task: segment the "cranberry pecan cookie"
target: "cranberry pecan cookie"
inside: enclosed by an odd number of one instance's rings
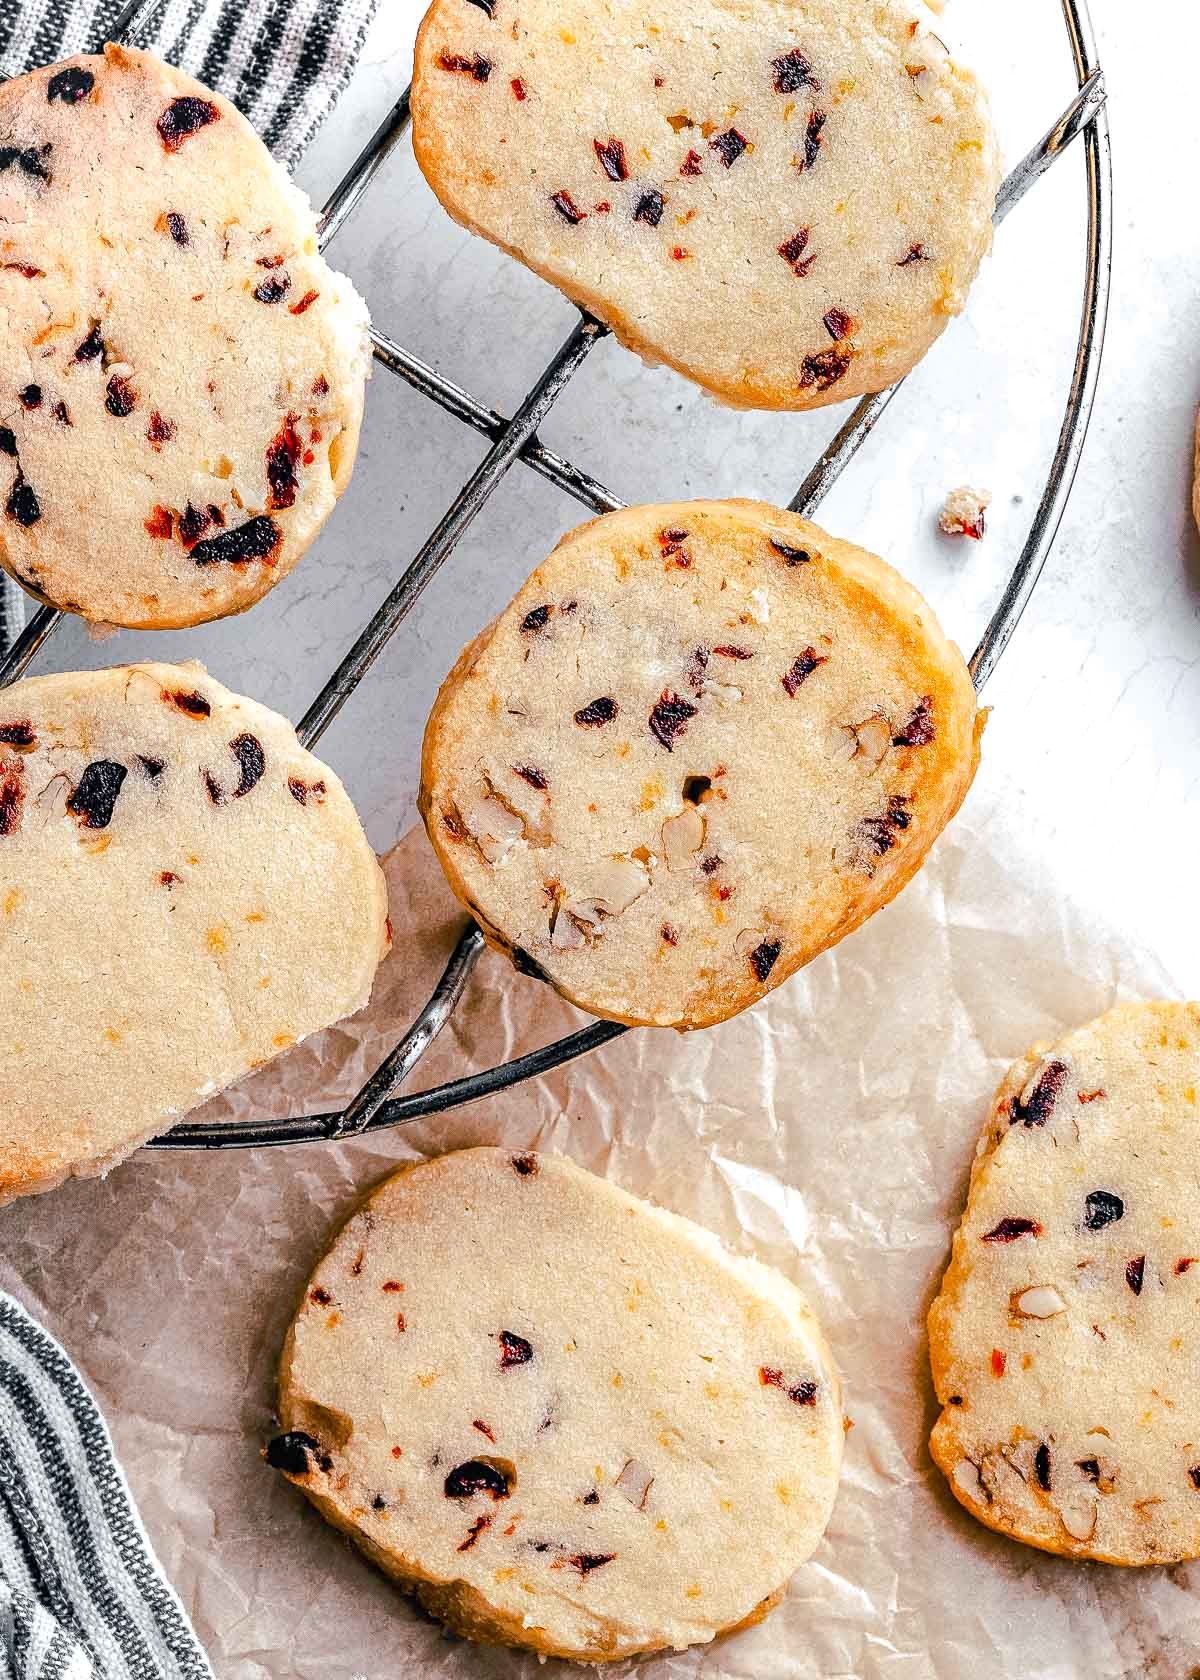
[[[442,688],[425,732],[420,809],[449,881],[492,943],[592,1013],[638,1024],[699,1028],[743,1010],[897,894],[962,800],[975,772],[982,721],[965,664],[920,596],[881,560],[767,504],[731,501],[634,508],[600,518],[570,533],[501,615],[465,652]]]
[[[0,1202],[54,1186],[69,1176],[102,1174],[149,1136],[285,1048],[363,1006],[388,939],[384,879],[338,777],[300,747],[286,719],[225,689],[198,665],[145,664],[21,681],[0,695]]]
[[[1196,1380],[1196,1327],[1200,1286],[1200,1205],[1196,1192],[1200,1031],[1200,1004],[1158,1002],[1124,1005],[1017,1062],[1001,1086],[973,1166],[968,1204],[929,1324],[934,1384],[942,1409],[930,1447],[960,1503],[987,1526],[1046,1551],[1132,1566],[1200,1557],[1200,1409]]]
[[[279,1413],[284,1432],[268,1445],[266,1459],[297,1483],[320,1511],[459,1635],[593,1663],[702,1642],[764,1616],[822,1537],[835,1497],[844,1434],[839,1381],[818,1325],[800,1293],[778,1272],[727,1251],[708,1231],[636,1198],[557,1157],[483,1148],[453,1153],[392,1175],[345,1225],[311,1279],[282,1355]]]
[[[983,94],[928,27],[932,17],[922,0],[866,7],[835,0],[669,0],[652,11],[631,0],[434,0],[417,40],[412,103],[416,156],[430,184],[452,217],[514,255],[612,327],[621,340],[651,362],[668,364],[728,404],[759,409],[803,409],[882,389],[909,371],[959,310],[990,240],[999,160]]]
[[[22,76],[0,86],[0,548],[0,563],[39,598],[90,619],[143,628],[189,625],[244,610],[292,569],[349,483],[369,365],[366,308],[349,283],[319,257],[313,210],[232,105],[182,73],[141,52],[110,46],[103,53]]]

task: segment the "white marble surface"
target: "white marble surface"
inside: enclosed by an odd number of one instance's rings
[[[1196,970],[1193,905],[1177,886],[1200,815],[1200,740],[1191,721],[1200,702],[1199,545],[1187,506],[1200,306],[1191,261],[1192,215],[1173,209],[1172,176],[1184,167],[1194,110],[1191,70],[1200,24],[1194,8],[1171,2],[1172,51],[1139,11],[1096,0],[1115,136],[1116,248],[1114,305],[1099,400],[1077,488],[1042,582],[986,697],[994,706],[981,780],[1019,800],[1041,845],[1076,858],[1080,894],[1121,905],[1135,933],[1183,977]],[[915,579],[969,651],[1024,537],[1058,429],[1077,323],[1083,252],[1082,155],[1061,162],[1005,224],[966,313],[935,347],[821,512],[831,529],[879,550]],[[360,461],[350,492],[302,566],[249,615],[184,633],[119,635],[95,644],[76,620],[60,632],[38,668],[105,664],[150,654],[203,659],[222,679],[298,717],[482,455],[485,442],[381,369],[372,382]],[[331,251],[364,290],[379,325],[491,404],[510,412],[573,323],[573,310],[556,292],[449,222],[420,177],[405,140]],[[439,680],[467,641],[583,510],[518,464],[327,736],[321,749],[343,774],[380,850],[410,822],[422,725]],[[786,502],[843,410],[799,416],[733,414],[606,341],[592,356],[543,427],[544,440],[582,463],[629,501],[697,494],[749,494]],[[1065,36],[1056,0],[960,1],[945,14],[944,35],[989,83],[1007,162],[1012,163],[1052,120],[1074,91]],[[302,182],[321,199],[407,80],[419,0],[385,0],[355,84],[301,169]],[[934,532],[943,492],[964,480],[990,487],[995,498],[984,544],[952,543]]]

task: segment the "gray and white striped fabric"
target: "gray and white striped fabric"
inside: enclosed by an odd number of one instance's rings
[[[213,1680],[211,1668],[149,1545],[100,1412],[64,1352],[13,1299],[0,1291],[0,1680]]]
[[[380,0],[164,0],[160,10],[139,34],[137,42],[219,90],[241,109],[274,153],[293,168],[349,80]],[[123,7],[123,0],[0,0],[0,80],[80,52],[96,50],[104,43]],[[23,594],[5,579],[0,582],[0,650],[13,639],[22,622]]]

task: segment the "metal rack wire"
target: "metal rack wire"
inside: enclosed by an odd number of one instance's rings
[[[994,217],[997,226],[1077,137],[1083,139],[1088,227],[1082,313],[1072,376],[1055,453],[1027,539],[968,666],[977,691],[982,689],[1013,634],[1054,542],[1076,474],[1095,394],[1105,330],[1111,259],[1111,161],[1104,86],[1086,0],[1060,0],[1079,90],[1057,121],[1003,181]],[[511,419],[493,410],[377,329],[371,329],[375,359],[409,385],[491,440],[490,449],[296,726],[300,742],[312,748],[345,704],[514,463],[522,461],[595,513],[614,511],[626,505],[597,479],[541,443],[537,429],[607,327],[583,314]],[[472,923],[465,928],[431,997],[397,1045],[344,1110],[290,1119],[220,1123],[184,1122],[146,1146],[152,1148],[252,1147],[339,1139],[416,1120],[483,1098],[577,1058],[629,1029],[603,1020],[506,1063],[415,1094],[393,1096],[454,1012],[485,944]],[[875,427],[902,383],[860,401],[809,472],[788,507],[809,518]],[[319,219],[321,250],[333,240],[410,124],[407,88],[332,194]],[[21,677],[62,618],[56,608],[40,607],[0,663],[0,688]],[[135,40],[165,0],[129,0],[112,31],[113,39]]]

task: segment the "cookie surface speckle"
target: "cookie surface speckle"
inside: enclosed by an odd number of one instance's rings
[[[990,240],[999,162],[985,101],[973,77],[950,58],[924,5],[848,7],[840,0],[675,0],[649,19],[636,0],[497,0],[489,11],[468,0],[434,0],[417,40],[412,103],[416,157],[434,191],[455,219],[498,244],[609,324],[624,343],[652,362],[666,363],[730,404],[796,410],[880,390],[908,371],[958,311]]]
[[[1197,1092],[1200,1087],[1200,1004],[1125,1004],[1015,1064],[997,1094],[973,1170],[968,1204],[929,1324],[934,1383],[942,1410],[930,1447],[959,1501],[983,1523],[1030,1545],[1060,1554],[1130,1565],[1170,1562],[1200,1556],[1200,1439],[1195,1398],[1195,1328],[1200,1272],[1200,1206],[1195,1191]]]

